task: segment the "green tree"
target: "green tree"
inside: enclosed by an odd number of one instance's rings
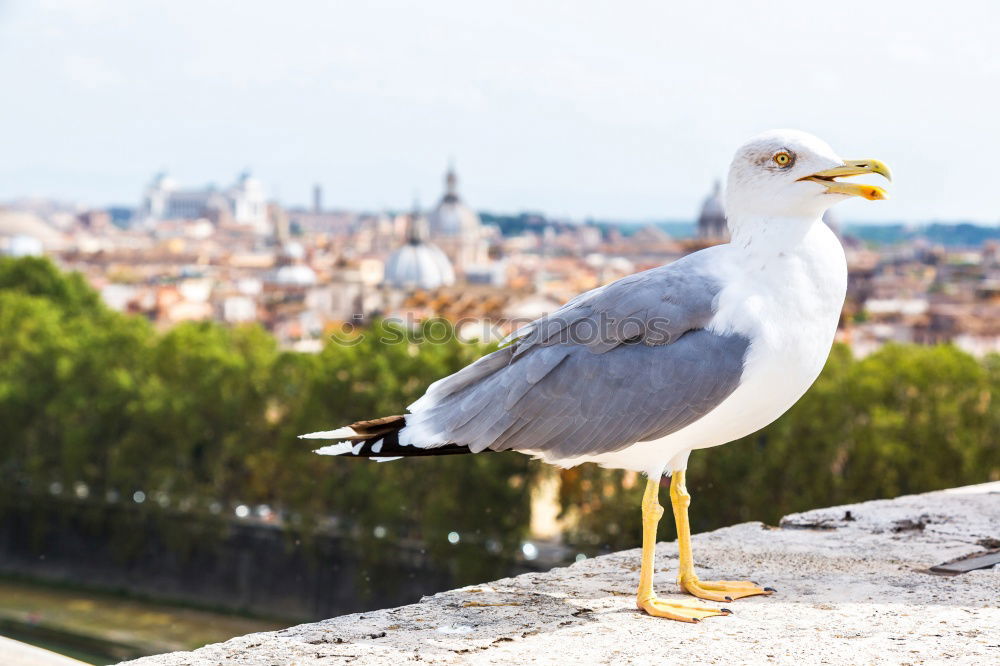
[[[45,259],[0,260],[0,472],[36,493],[57,482],[66,490],[82,484],[92,499],[144,492],[143,521],[173,512],[210,517],[210,506],[222,511],[215,521],[220,534],[235,504],[268,504],[281,512],[296,537],[307,539],[317,526],[337,525],[370,558],[393,558],[391,544],[409,539],[469,582],[505,573],[531,518],[529,493],[541,465],[514,453],[420,459],[384,464],[311,454],[316,442],[299,440],[296,435],[402,411],[435,380],[468,364],[489,349],[459,342],[445,322],[429,322],[412,331],[384,321],[330,341],[319,355],[280,351],[273,338],[258,326],[227,327],[212,323],[187,323],[160,335],[143,319],[109,311],[80,275],[61,272]],[[776,521],[786,513],[816,507],[1000,479],[1000,356],[976,359],[953,347],[890,345],[859,361],[843,346],[835,346],[819,380],[789,412],[766,428],[730,445],[694,452],[689,463],[693,525],[702,530],[746,520]],[[563,473],[562,502],[575,524],[566,539],[587,551],[638,545],[640,480],[636,475],[585,465]],[[167,542],[180,553],[203,534],[184,533],[184,521],[163,521]],[[121,541],[125,558],[135,547],[136,530],[127,524],[105,526],[103,534]],[[450,531],[462,535],[458,546],[447,541]]]
[[[53,302],[67,312],[73,314],[93,312],[105,309],[99,296],[79,273],[62,273],[48,258],[32,257],[18,258],[0,257],[0,291],[14,291],[24,294],[42,297]]]

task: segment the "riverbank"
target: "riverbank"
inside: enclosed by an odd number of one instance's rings
[[[160,600],[231,613],[290,618],[315,619],[412,602],[430,594],[480,580],[552,567],[554,555],[539,545],[534,560],[490,550],[489,545],[469,534],[454,544],[442,538],[436,545],[400,536],[383,538],[330,526],[297,532],[279,523],[250,518],[215,516],[186,512],[177,507],[148,506],[149,502],[109,502],[100,496],[76,497],[55,496],[37,491],[14,492],[0,489],[0,576],[72,584],[84,581],[90,589],[120,591],[132,597]]]
[[[271,630],[282,625],[279,621],[247,617],[149,601],[69,587],[22,580],[0,579],[0,634],[49,649],[91,663],[106,663],[174,650],[188,650],[251,632]]]

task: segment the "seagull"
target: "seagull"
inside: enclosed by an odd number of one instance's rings
[[[879,160],[843,160],[822,139],[798,130],[772,130],[753,137],[736,151],[728,173],[725,206],[732,241],[692,253],[672,263],[628,276],[575,297],[561,308],[513,332],[498,350],[433,383],[405,414],[362,421],[335,430],[306,434],[303,438],[339,440],[315,453],[387,460],[419,456],[514,450],[565,468],[588,462],[643,473],[648,478],[642,500],[642,555],[636,603],[648,615],[688,622],[730,613],[729,609],[663,600],[653,590],[656,531],[663,509],[659,503],[660,480],[666,472],[671,477],[669,493],[678,536],[679,560],[678,583],[683,591],[703,600],[722,602],[775,591],[748,581],[702,581],[697,577],[692,553],[685,472],[691,451],[725,444],[763,428],[788,410],[818,377],[831,349],[846,293],[847,269],[842,244],[821,218],[830,206],[854,196],[876,201],[887,196],[881,187],[837,181],[843,177],[877,173],[891,181],[890,170]]]

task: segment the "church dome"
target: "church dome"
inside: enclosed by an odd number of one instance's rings
[[[303,245],[296,241],[290,241],[282,246],[282,255],[287,258],[293,260],[303,260],[305,257],[305,249]]]
[[[387,285],[398,289],[411,290],[418,289],[429,290],[453,284],[455,280],[455,274],[451,262],[440,248],[423,240],[420,228],[422,220],[414,212],[409,219],[406,243],[391,254],[385,266],[384,280]]]
[[[697,236],[702,239],[723,239],[728,238],[728,230],[720,182],[716,181],[712,191],[705,199],[697,223]]]
[[[2,252],[11,257],[40,256],[44,254],[44,248],[42,242],[37,238],[33,236],[23,235],[15,235],[8,239],[7,247]]]
[[[51,249],[60,249],[65,245],[62,235],[55,229],[35,214],[28,212],[0,210],[0,237],[28,237],[33,238],[44,247]]]
[[[479,215],[462,201],[457,192],[457,177],[453,169],[449,169],[445,178],[446,191],[438,205],[429,215],[429,224],[432,237],[448,236],[479,237],[481,229],[481,221]]]
[[[308,266],[301,264],[290,264],[277,269],[274,274],[273,282],[280,285],[295,286],[310,286],[316,284],[317,277],[314,271]]]

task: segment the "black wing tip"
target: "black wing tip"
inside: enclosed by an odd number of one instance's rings
[[[452,443],[434,447],[424,447],[399,444],[399,429],[385,434],[371,437],[356,443],[354,449],[345,455],[358,458],[381,458],[433,456],[466,454],[473,453],[469,446]]]

